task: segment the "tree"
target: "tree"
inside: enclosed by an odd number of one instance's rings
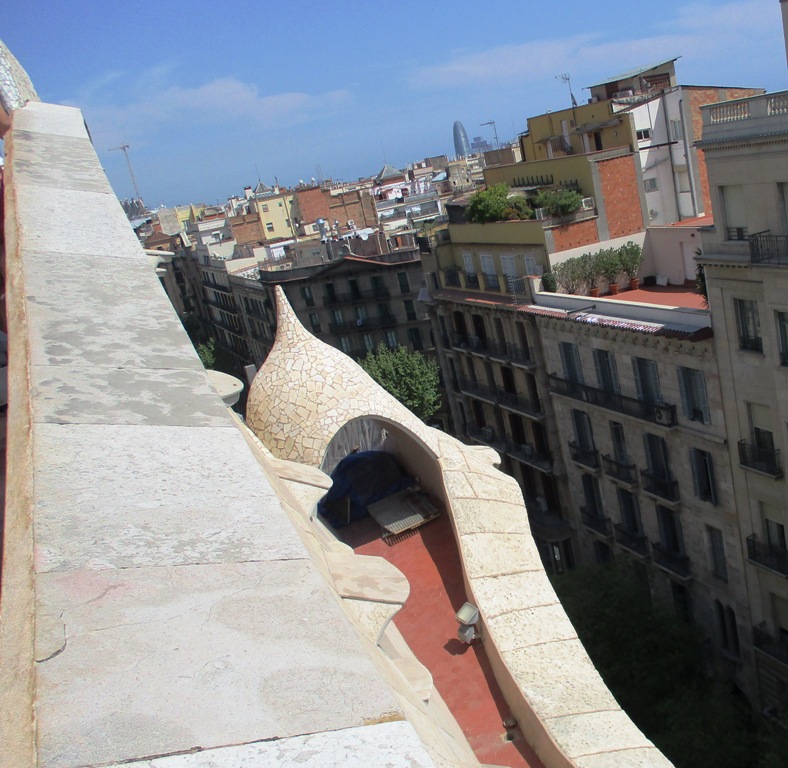
[[[483,223],[507,220],[528,219],[533,214],[524,197],[517,195],[510,196],[508,186],[502,183],[483,190],[479,190],[471,197],[465,211],[466,217],[470,222]]]
[[[578,211],[581,206],[583,198],[581,194],[573,190],[567,189],[560,189],[558,190],[544,190],[538,193],[535,199],[534,203],[537,208],[543,208],[546,214],[551,217],[557,217],[567,215]]]
[[[210,338],[206,343],[197,343],[195,348],[201,362],[206,369],[215,369],[216,365],[215,342],[213,338]]]
[[[420,419],[426,420],[440,408],[439,373],[437,364],[432,360],[417,352],[410,352],[405,346],[397,346],[392,349],[380,344],[377,349],[368,353],[359,363],[369,375],[400,402],[408,408]]]

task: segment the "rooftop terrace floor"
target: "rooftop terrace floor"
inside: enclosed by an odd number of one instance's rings
[[[681,285],[654,286],[642,287],[635,290],[626,290],[615,296],[606,295],[604,298],[624,301],[680,307],[695,309],[706,309],[703,297],[697,293],[694,281],[688,281]]]
[[[466,646],[457,637],[458,625],[454,615],[466,600],[460,560],[449,517],[444,513],[405,538],[390,546],[380,537],[380,527],[370,518],[365,518],[336,533],[359,554],[382,557],[397,567],[408,579],[412,589],[407,602],[394,618],[394,623],[420,662],[430,670],[436,688],[456,719],[481,763],[519,768],[544,768],[542,763],[517,727],[509,730],[510,742],[502,722],[511,716],[481,643]]]

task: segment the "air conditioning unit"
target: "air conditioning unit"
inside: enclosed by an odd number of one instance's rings
[[[486,440],[492,440],[494,433],[492,428],[488,426],[484,426],[481,430],[482,437]]]
[[[672,416],[671,412],[667,409],[660,408],[658,407],[655,411],[655,419],[656,423],[661,425],[668,426],[672,425]]]
[[[588,210],[593,210],[595,207],[595,201],[593,197],[586,197],[582,199],[581,206],[581,210],[587,211]]]
[[[547,217],[545,213],[544,208],[536,208],[534,211],[535,216],[536,220],[540,221],[545,219]]]
[[[547,514],[548,510],[547,500],[543,497],[540,496],[535,498],[534,507],[535,505],[535,511],[540,514]]]

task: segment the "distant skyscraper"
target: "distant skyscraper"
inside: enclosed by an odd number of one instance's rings
[[[455,153],[458,157],[464,157],[471,154],[471,149],[467,134],[464,127],[460,121],[455,121],[453,128],[453,133]]]

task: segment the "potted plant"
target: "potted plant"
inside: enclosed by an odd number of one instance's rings
[[[546,292],[556,292],[557,288],[557,282],[555,274],[549,271],[542,274],[542,290]]]
[[[618,278],[622,270],[621,263],[617,249],[607,248],[599,251],[597,255],[598,261],[598,267],[601,274],[608,282],[608,289],[610,294],[615,296],[619,291]]]
[[[583,277],[581,271],[578,258],[571,258],[557,264],[553,268],[553,272],[558,282],[564,289],[568,293],[572,294],[577,293],[583,281]]]
[[[583,253],[579,258],[579,265],[584,281],[588,287],[590,297],[598,297],[600,293],[599,280],[601,276],[596,253]]]
[[[643,252],[642,247],[633,241],[629,241],[618,249],[618,253],[621,265],[621,270],[626,274],[629,279],[629,286],[631,290],[636,290],[639,286],[639,280],[638,273],[643,261]]]

